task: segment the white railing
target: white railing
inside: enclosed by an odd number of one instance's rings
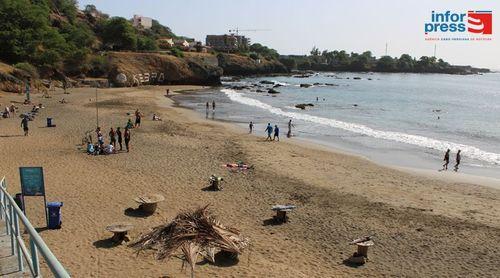
[[[0,219],[5,220],[7,235],[10,235],[11,241],[11,248],[12,255],[18,254],[17,255],[19,271],[24,271],[24,258],[33,277],[41,277],[38,254],[40,252],[51,271],[54,277],[70,277],[65,269],[50,250],[37,232],[33,227],[22,211],[12,197],[6,190],[7,184],[4,176],[0,181]],[[19,225],[19,220],[21,220],[26,232],[29,236],[30,251],[26,248]]]

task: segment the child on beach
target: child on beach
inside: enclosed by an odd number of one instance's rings
[[[273,142],[274,140],[279,141],[279,129],[277,125],[275,125],[274,129],[274,133]]]
[[[131,138],[131,134],[129,129],[127,128],[125,128],[124,135],[125,144],[127,152],[129,152],[129,143]]]
[[[250,121],[249,126],[249,133],[252,133],[253,131],[253,125],[254,125],[252,121]]]
[[[133,124],[130,118],[129,117],[127,124],[126,123],[126,128],[130,129],[133,128]]]
[[[266,142],[269,138],[270,142],[272,140],[271,136],[273,131],[273,128],[269,122],[265,130],[266,131],[268,135],[266,139]]]
[[[446,162],[443,165],[443,169],[441,170],[447,170],[448,168],[449,161],[450,149],[447,149],[446,153],[445,154],[444,159],[442,159]]]
[[[117,140],[120,147],[120,152],[122,149],[122,133],[119,126],[116,130]]]

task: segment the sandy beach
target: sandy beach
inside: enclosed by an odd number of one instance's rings
[[[239,259],[239,263],[231,266],[200,263],[196,269],[196,277],[378,277],[385,276],[408,277],[499,277],[500,205],[500,190],[474,183],[472,177],[462,181],[453,178],[448,182],[439,177],[385,167],[361,158],[284,139],[280,142],[265,142],[263,137],[252,136],[228,123],[215,122],[198,117],[193,111],[173,106],[173,100],[164,96],[166,86],[99,90],[99,120],[105,136],[111,127],[124,126],[134,109],[140,109],[145,115],[141,128],[132,130],[131,151],[105,156],[88,156],[80,144],[85,133],[96,128],[95,89],[85,88],[72,89],[68,96],[59,90],[48,100],[34,93],[33,102],[43,102],[45,107],[30,125],[30,136],[23,137],[19,119],[0,119],[0,176],[6,176],[11,194],[20,192],[18,166],[42,166],[44,170],[47,201],[64,201],[62,230],[41,229],[40,235],[73,277],[189,277],[189,270],[182,270],[182,261],[176,257],[166,261],[156,261],[151,253],[137,254],[126,245],[110,246],[106,241],[111,235],[104,227],[115,222],[125,221],[133,224],[132,239],[151,228],[172,219],[178,212],[208,204],[224,224],[237,228],[251,240],[251,246]],[[125,209],[138,206],[133,200],[136,196],[149,193],[161,193],[165,198],[154,215],[145,218],[126,216]],[[355,268],[343,263],[356,249],[347,242],[365,235],[374,235],[375,246],[370,248],[368,264]],[[274,214],[270,207],[277,204],[295,204],[298,208],[289,214],[290,222],[283,225],[263,225]],[[36,227],[45,228],[42,198],[30,198],[26,200],[28,217]],[[239,161],[254,165],[255,169],[247,173],[232,173],[220,165]],[[224,177],[224,190],[219,192],[203,191],[211,174]],[[0,93],[2,107],[14,100],[22,113],[32,108],[22,105],[23,95]],[[181,92],[202,88],[195,86],[170,86],[171,91]],[[56,128],[45,128],[46,117],[53,117]],[[151,121],[153,113],[158,114],[164,121]],[[64,97],[68,104],[58,103]]]

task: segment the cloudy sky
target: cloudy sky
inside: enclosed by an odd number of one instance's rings
[[[93,3],[99,9],[113,16],[119,16],[130,18],[135,14],[151,17],[170,27],[176,34],[188,36],[204,42],[206,34],[222,34],[237,27],[241,29],[264,29],[268,31],[241,32],[255,41],[276,49],[282,54],[307,54],[313,46],[327,50],[343,49],[349,51],[359,52],[370,50],[377,56],[384,55],[388,43],[388,54],[392,56],[400,56],[403,52],[418,57],[425,55],[432,57],[435,43],[437,47],[437,57],[455,64],[479,66],[500,70],[500,43],[497,39],[497,26],[500,26],[500,1],[468,0],[381,0],[377,1],[363,0],[225,0],[184,0],[180,1],[162,0],[79,0],[80,7]],[[465,13],[469,10],[493,10],[493,32],[491,41],[445,41],[435,42],[425,41],[424,24],[429,21],[433,10],[439,12]]]

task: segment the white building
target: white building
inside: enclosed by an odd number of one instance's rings
[[[133,20],[133,26],[137,28],[139,28],[150,29],[152,26],[152,18],[140,16],[141,15],[134,15]]]

